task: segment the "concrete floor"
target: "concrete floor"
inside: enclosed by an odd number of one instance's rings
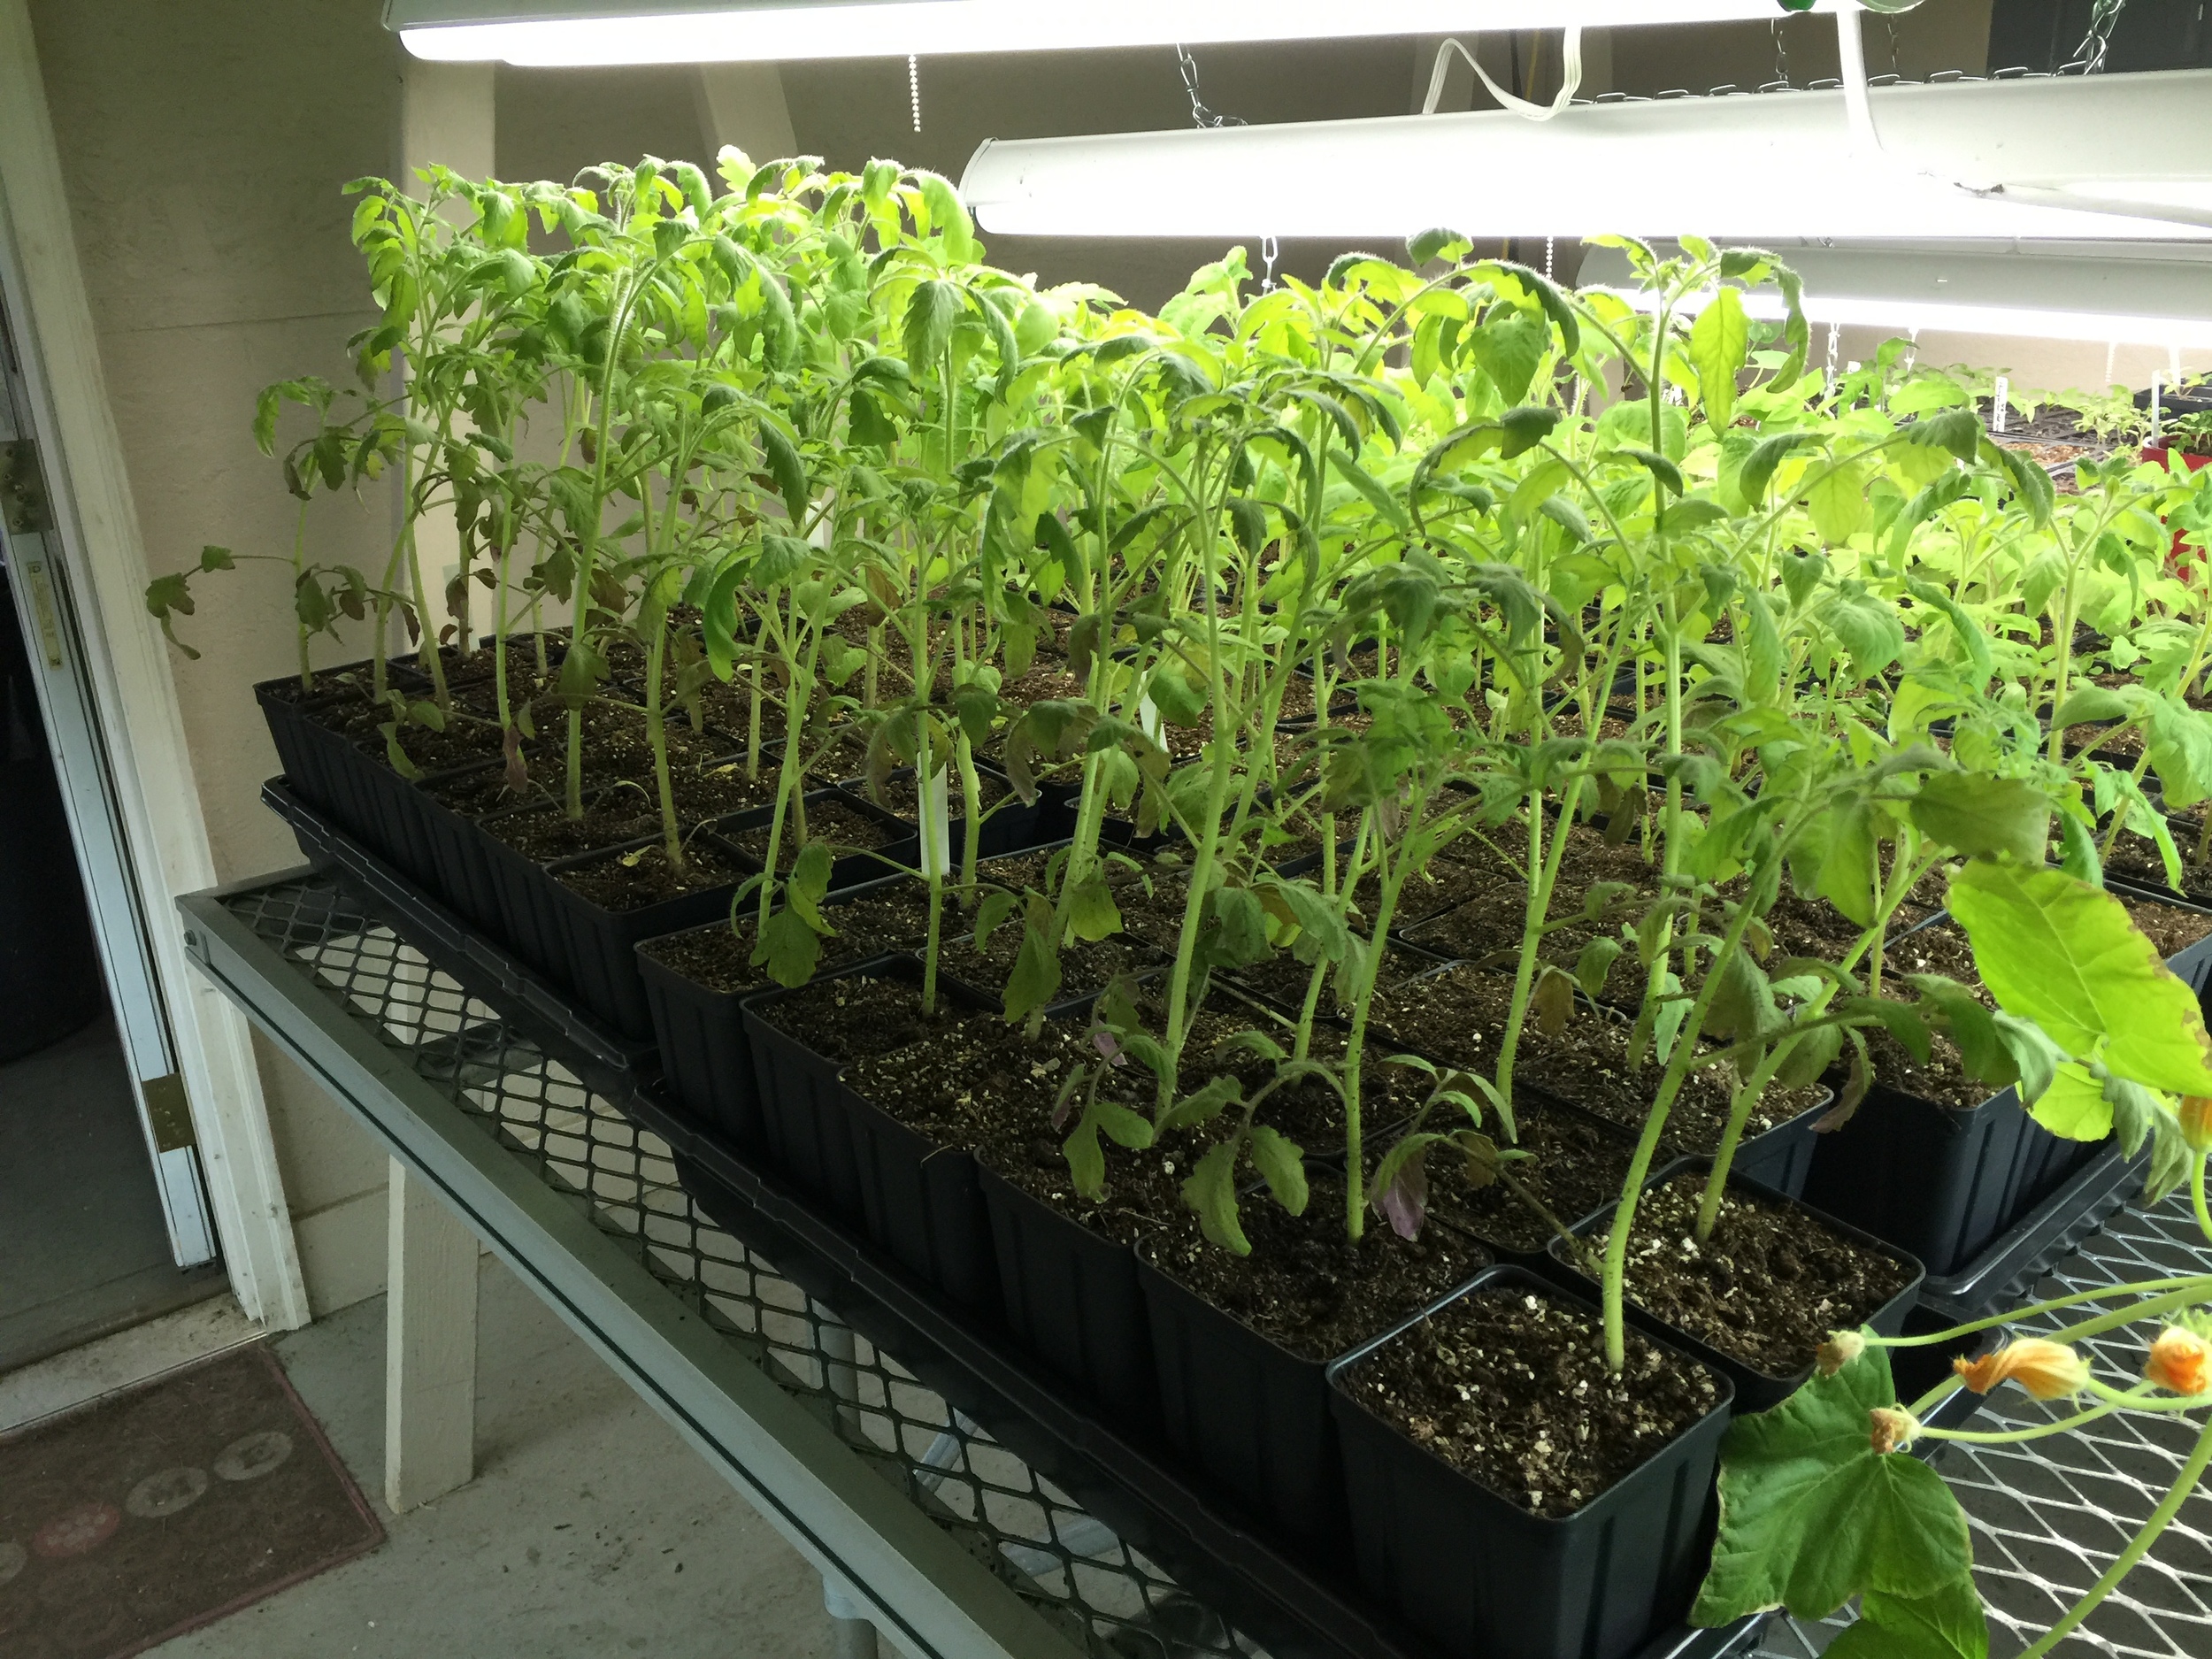
[[[6,1371],[222,1291],[226,1281],[219,1264],[180,1271],[174,1264],[129,1072],[114,1022],[104,1011],[82,1029],[50,1048],[0,1065],[0,1371]]]
[[[274,1343],[288,1375],[388,1529],[382,1548],[150,1652],[160,1659],[291,1659],[357,1655],[401,1659],[459,1652],[476,1659],[599,1659],[634,1653],[657,1659],[828,1659],[833,1647],[818,1577],[505,1269],[487,1257],[481,1268],[476,1481],[434,1503],[395,1517],[381,1504],[384,1300],[365,1301]],[[112,1385],[118,1369],[158,1369],[165,1340],[178,1348],[171,1364],[251,1333],[241,1318],[195,1310],[0,1379],[0,1427]]]

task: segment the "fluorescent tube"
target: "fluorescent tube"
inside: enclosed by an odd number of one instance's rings
[[[1785,16],[1778,0],[1368,0],[1350,6],[1339,0],[741,0],[741,4],[688,4],[680,0],[388,0],[385,20],[417,58],[541,66],[856,58],[1274,41],[1561,27],[1571,23],[1591,27],[1770,19]],[[1835,0],[1819,0],[1816,10],[1832,11]]]
[[[1302,237],[1384,242],[1440,225],[1479,238],[1617,233],[1667,236],[1689,229],[1718,239],[2205,237],[2212,229],[2157,218],[2212,174],[2212,72],[2184,72],[1874,88],[1870,96],[1885,150],[1875,157],[1853,145],[1840,91],[1781,93],[1579,105],[1541,125],[1501,111],[987,142],[969,162],[962,190],[987,232],[1067,236]],[[2135,147],[2117,166],[2083,133],[2157,132],[2155,150]],[[2137,195],[2128,203],[2097,200],[2099,171],[2125,171]],[[2033,181],[2028,199],[2007,196],[2006,180]]]
[[[2212,348],[2212,318],[2090,311],[2056,308],[1922,300],[1910,297],[1845,295],[1809,291],[1803,296],[1802,311],[1810,324],[1873,327],[1894,334],[1940,333],[2185,349]],[[1742,296],[1746,313],[1763,321],[1778,321],[1785,313],[1779,297],[1770,291]],[[1640,310],[1655,308],[1655,297],[1643,291],[1620,289],[1620,296]],[[1692,296],[1676,308],[1682,315],[1694,317],[1709,296]]]

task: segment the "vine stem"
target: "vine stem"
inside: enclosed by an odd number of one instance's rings
[[[2192,1494],[2208,1464],[2212,1464],[2212,1421],[2207,1421],[2172,1487],[2142,1528],[2085,1596],[2021,1655],[2019,1659],[2041,1659],[2079,1626],[2146,1555]]]
[[[2076,1293],[1928,1334],[1893,1337],[1869,1336],[1864,1339],[1868,1346],[1897,1348],[1941,1344],[1991,1328],[2081,1303],[2105,1300],[2120,1294],[2146,1294],[2159,1291],[2212,1292],[2212,1275],[2191,1275]],[[2154,1310],[2139,1307],[2125,1310],[2130,1320]],[[2160,1298],[2159,1309],[2170,1304],[2171,1298]]]
[[[2199,1152],[2193,1156],[2191,1179],[2191,1188],[2193,1205],[2198,1224],[2208,1240],[2212,1241],[2212,1209],[2208,1208],[2207,1187],[2207,1171],[2208,1157],[2206,1153]]]

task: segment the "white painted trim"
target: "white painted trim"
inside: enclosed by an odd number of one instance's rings
[[[0,236],[8,239],[22,283],[9,297],[37,419],[103,731],[109,744],[130,858],[148,903],[151,946],[193,1113],[204,1172],[234,1294],[247,1316],[273,1329],[307,1324],[310,1311],[246,1018],[188,967],[173,896],[215,884],[217,877],[165,647],[141,598],[149,572],[77,250],[26,0],[0,0]]]

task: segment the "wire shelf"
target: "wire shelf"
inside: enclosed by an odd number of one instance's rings
[[[955,1535],[1079,1647],[1102,1659],[1171,1659],[1258,1655],[1262,1650],[1175,1586],[1169,1577],[823,1307],[706,1217],[680,1186],[669,1147],[434,966],[330,880],[319,878],[280,882],[227,898],[229,911],[303,971],[546,1183],[587,1210],[597,1229],[622,1243],[664,1286],[794,1394],[811,1402],[853,1449]]]
[[[224,896],[223,905],[518,1158],[647,1268],[658,1282],[835,1427],[844,1441],[1094,1659],[1181,1659],[1262,1654],[1258,1645],[1183,1591],[1161,1570],[704,1215],[680,1185],[670,1147],[425,958],[328,877],[287,878]],[[2015,1447],[1947,1446],[1934,1460],[1967,1509],[1996,1659],[2024,1649],[2103,1572],[2164,1493],[2195,1436],[2192,1419],[2109,1417],[2080,1432]],[[2212,1651],[2212,1495],[2197,1494],[2140,1566],[2058,1653],[2132,1659],[2198,1659]],[[2025,1302],[2212,1267],[2185,1201],[2125,1212],[2017,1298]],[[1756,1659],[1815,1659],[1848,1623],[1847,1615],[1814,1624],[1778,1616],[1760,1637]],[[2131,1325],[2084,1345],[2101,1375],[2123,1384],[2139,1377],[2150,1331]],[[2024,1426],[2052,1409],[2005,1389],[1981,1409],[1977,1426]],[[2049,1316],[2023,1330],[2056,1328]]]

